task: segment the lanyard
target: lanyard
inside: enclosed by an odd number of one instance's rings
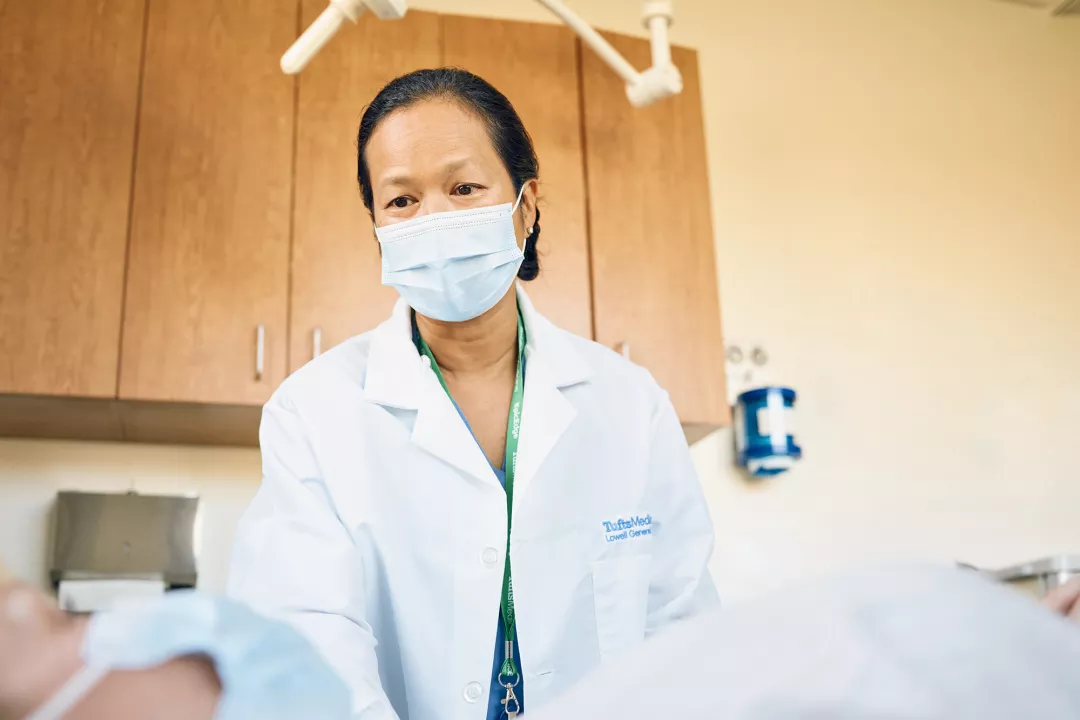
[[[507,509],[507,541],[501,602],[501,615],[506,639],[504,661],[500,671],[500,684],[502,677],[513,678],[518,674],[513,655],[513,648],[516,637],[514,603],[510,561],[510,532],[512,523],[513,489],[522,413],[524,381],[524,355],[526,340],[524,324],[519,310],[517,329],[518,356],[515,380],[507,423],[504,466]],[[447,395],[453,403],[453,398],[432,352],[418,330],[413,316],[414,341],[419,351],[430,360],[431,367]]]

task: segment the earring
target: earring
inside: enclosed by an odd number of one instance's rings
[[[532,235],[533,233],[533,227],[531,227],[526,230],[526,237],[528,237]]]

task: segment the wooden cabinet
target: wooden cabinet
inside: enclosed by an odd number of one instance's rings
[[[0,393],[112,397],[115,393],[134,136],[145,0],[101,0],[92,3],[63,0],[0,2],[0,258]]]
[[[713,427],[728,423],[729,413],[724,384],[724,350],[722,342],[701,101],[696,52],[673,47],[673,60],[683,75],[684,93],[640,110],[629,105],[623,82],[589,51],[582,55],[582,77],[587,184],[589,197],[595,340],[610,347],[625,349],[633,360],[649,369],[661,385],[669,391],[683,425]],[[649,42],[607,33],[605,37],[637,67],[644,68],[650,63]]]
[[[398,293],[381,284],[381,263],[371,218],[361,201],[356,178],[356,135],[363,110],[382,86],[395,77],[418,68],[441,65],[441,22],[438,15],[410,11],[403,20],[380,21],[371,13],[364,14],[357,25],[347,24],[299,76],[296,165],[296,188],[292,272],[291,335],[289,365],[293,371],[313,358],[316,333],[323,351],[355,334],[372,329],[389,315]],[[306,27],[326,7],[325,0],[303,0],[303,23]]]
[[[297,0],[156,0],[149,4],[142,100],[137,142],[119,389],[121,399],[253,404],[264,402],[286,376],[286,351],[294,102],[294,79],[281,73],[277,59],[297,35]],[[255,366],[261,353],[262,373]]]
[[[541,233],[538,245],[541,264],[540,277],[524,286],[539,310],[559,326],[583,336],[592,338],[589,265],[580,106],[578,88],[578,45],[573,32],[564,26],[453,16],[444,16],[445,65],[462,67],[482,77],[506,95],[520,115],[533,140],[540,162],[540,189]]]

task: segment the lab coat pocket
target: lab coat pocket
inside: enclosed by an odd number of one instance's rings
[[[645,632],[651,555],[629,554],[596,561],[591,564],[599,650],[602,662],[608,662],[626,650],[643,641]]]

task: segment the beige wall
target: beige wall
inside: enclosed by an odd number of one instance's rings
[[[259,452],[254,449],[181,447],[110,443],[0,440],[0,564],[5,565],[12,575],[44,587],[47,583],[47,559],[51,509],[57,491],[124,492],[131,490],[148,494],[196,494],[201,498],[202,550],[199,560],[199,586],[216,591],[223,591],[236,524],[258,486],[260,474]]]
[[[755,594],[787,579],[854,562],[906,556],[994,564],[1080,548],[1080,303],[1080,18],[1052,20],[1034,11],[990,0],[677,0],[676,42],[699,48],[725,332],[734,340],[763,343],[772,356],[772,375],[800,390],[800,439],[807,457],[789,476],[752,486],[731,468],[730,433],[720,433],[693,448],[718,529],[716,576],[729,599]],[[207,496],[206,587],[220,589],[235,517],[258,483],[256,452],[0,441],[0,555],[15,573],[40,577],[45,508],[59,486],[196,490]],[[544,10],[526,0],[412,0],[413,8],[545,20]],[[640,33],[638,0],[573,0],[569,3],[600,28]]]

